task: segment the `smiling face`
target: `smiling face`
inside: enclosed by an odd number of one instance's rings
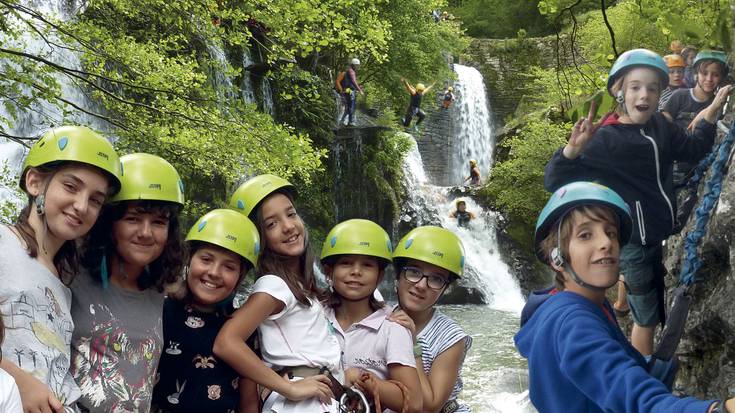
[[[265,199],[261,204],[262,226],[266,247],[276,254],[292,257],[297,257],[303,254],[305,250],[304,229],[304,224],[297,212],[291,201],[286,195],[279,193],[274,193]]]
[[[623,82],[624,102],[626,113],[620,117],[620,122],[630,124],[645,124],[657,110],[661,89],[660,79],[657,73],[652,69],[644,67],[637,67],[630,70],[625,76]]]
[[[412,259],[408,259],[403,266],[417,268],[426,275],[434,275],[445,279],[445,286],[438,290],[429,287],[427,277],[423,277],[420,281],[414,283],[407,280],[402,273],[398,274],[398,294],[400,306],[405,310],[417,313],[427,311],[436,303],[450,281],[452,276],[448,270],[422,261]]]
[[[123,216],[112,224],[113,239],[117,254],[124,262],[135,267],[143,267],[151,263],[161,256],[168,240],[169,224],[169,217],[160,212],[149,212],[144,209],[136,202],[129,202]]]
[[[571,230],[569,234],[568,250],[569,262],[572,268],[583,281],[594,286],[604,287],[614,285],[619,277],[619,262],[620,248],[618,234],[618,227],[610,210],[597,207],[586,209],[584,213],[576,210],[571,213]],[[586,293],[591,291],[577,284],[567,275],[566,289]]]
[[[239,281],[242,270],[242,258],[234,252],[209,244],[204,244],[191,255],[189,273],[187,277],[187,285],[195,302],[206,306],[218,303],[229,297],[235,290]]]
[[[723,76],[723,69],[721,63],[714,61],[704,61],[698,64],[697,77],[697,88],[701,89],[705,93],[709,95],[714,94],[716,90],[719,86]]]
[[[369,300],[383,276],[383,272],[377,258],[369,256],[357,254],[350,254],[337,257],[332,264],[324,267],[328,276],[332,279],[335,292],[342,298],[349,301],[354,301]]]
[[[70,163],[61,167],[52,175],[43,173],[34,168],[30,168],[26,174],[26,186],[28,193],[36,198],[44,193],[45,217],[48,227],[48,237],[62,242],[76,239],[81,237],[89,231],[97,219],[105,201],[109,186],[107,177],[97,168],[77,163]],[[37,220],[38,216],[33,212],[30,219]]]

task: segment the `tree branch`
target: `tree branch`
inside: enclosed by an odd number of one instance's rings
[[[613,29],[610,24],[606,13],[606,9],[605,0],[601,0],[601,10],[603,17],[605,23],[610,34],[612,47],[616,60],[619,55],[618,50],[617,52],[616,46],[615,35]]]

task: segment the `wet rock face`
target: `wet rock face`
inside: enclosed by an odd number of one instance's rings
[[[677,385],[684,393],[703,398],[715,398],[732,397],[735,393],[735,277],[732,263],[735,258],[735,168],[730,168],[723,179],[721,197],[712,212],[700,249],[700,256],[703,260],[703,265],[698,274],[702,279],[693,290],[693,300],[683,339],[678,350],[682,366],[679,373]],[[672,237],[667,241],[665,263],[670,272],[667,278],[667,297],[670,301],[673,289],[677,284],[684,257],[684,238],[694,227],[695,219],[691,216],[682,233]],[[700,203],[706,191],[702,182],[698,192]],[[717,142],[724,138],[724,133],[719,132]],[[725,123],[730,124],[732,116]]]

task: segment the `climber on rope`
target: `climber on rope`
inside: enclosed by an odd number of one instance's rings
[[[362,86],[358,83],[356,74],[361,62],[358,58],[353,58],[345,70],[339,74],[335,85],[342,98],[344,107],[344,111],[338,125],[355,126],[356,93],[365,94]]]
[[[669,120],[656,110],[661,91],[668,85],[668,68],[660,55],[645,49],[636,49],[622,53],[609,72],[607,90],[619,102],[614,112],[606,115],[597,126],[592,124],[596,106],[591,107],[588,117],[580,120],[574,125],[569,142],[555,153],[545,169],[545,188],[553,192],[567,183],[580,180],[600,182],[620,194],[633,211],[634,230],[631,242],[621,249],[620,265],[628,292],[627,296],[634,322],[631,338],[632,345],[644,355],[652,355],[655,327],[665,322],[664,299],[664,277],[666,272],[662,256],[662,242],[671,234],[675,224],[675,212],[671,169],[673,160],[696,162],[707,154],[714,142],[715,122],[731,87],[727,86],[720,89],[711,105],[704,110],[691,134]]]
[[[464,179],[463,183],[470,181],[470,186],[476,186],[480,185],[481,181],[481,176],[479,168],[475,159],[471,159],[469,162],[469,175]]]
[[[415,115],[418,119],[414,126],[414,131],[418,132],[418,126],[424,119],[426,115],[421,108],[421,103],[423,96],[433,88],[434,83],[427,87],[422,83],[417,83],[415,87],[410,84],[406,80],[402,78],[401,81],[406,89],[411,95],[409,106],[405,116],[402,121],[404,127],[409,128],[412,120]]]
[[[681,89],[672,93],[662,111],[668,118],[687,130],[691,131],[702,116],[701,112],[712,104],[716,94],[728,72],[728,66],[725,52],[704,50],[697,54],[693,64],[696,84],[692,89]],[[674,185],[679,186],[684,182],[694,166],[692,163],[679,162],[674,165]]]
[[[448,110],[455,98],[453,92],[453,88],[452,86],[448,86],[445,91],[443,97],[441,110]]]
[[[455,205],[456,209],[450,213],[449,218],[456,218],[458,227],[469,228],[470,221],[476,218],[475,214],[466,210],[466,201],[461,199],[457,200]]]
[[[617,283],[621,250],[636,229],[627,202],[610,188],[591,182],[572,182],[557,189],[539,215],[536,225],[534,245],[538,259],[555,271],[555,287],[531,295],[523,309],[520,329],[513,340],[521,355],[528,359],[529,381],[529,397],[538,411],[547,413],[586,412],[640,412],[661,413],[665,412],[700,413],[735,412],[735,399],[702,401],[691,397],[678,398],[656,377],[649,373],[647,360],[629,343],[619,326],[606,296],[606,290]]]

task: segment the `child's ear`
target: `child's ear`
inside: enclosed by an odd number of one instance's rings
[[[24,178],[27,192],[32,196],[35,197],[39,196],[43,191],[47,177],[46,174],[42,174],[38,169],[32,167],[28,169]]]

